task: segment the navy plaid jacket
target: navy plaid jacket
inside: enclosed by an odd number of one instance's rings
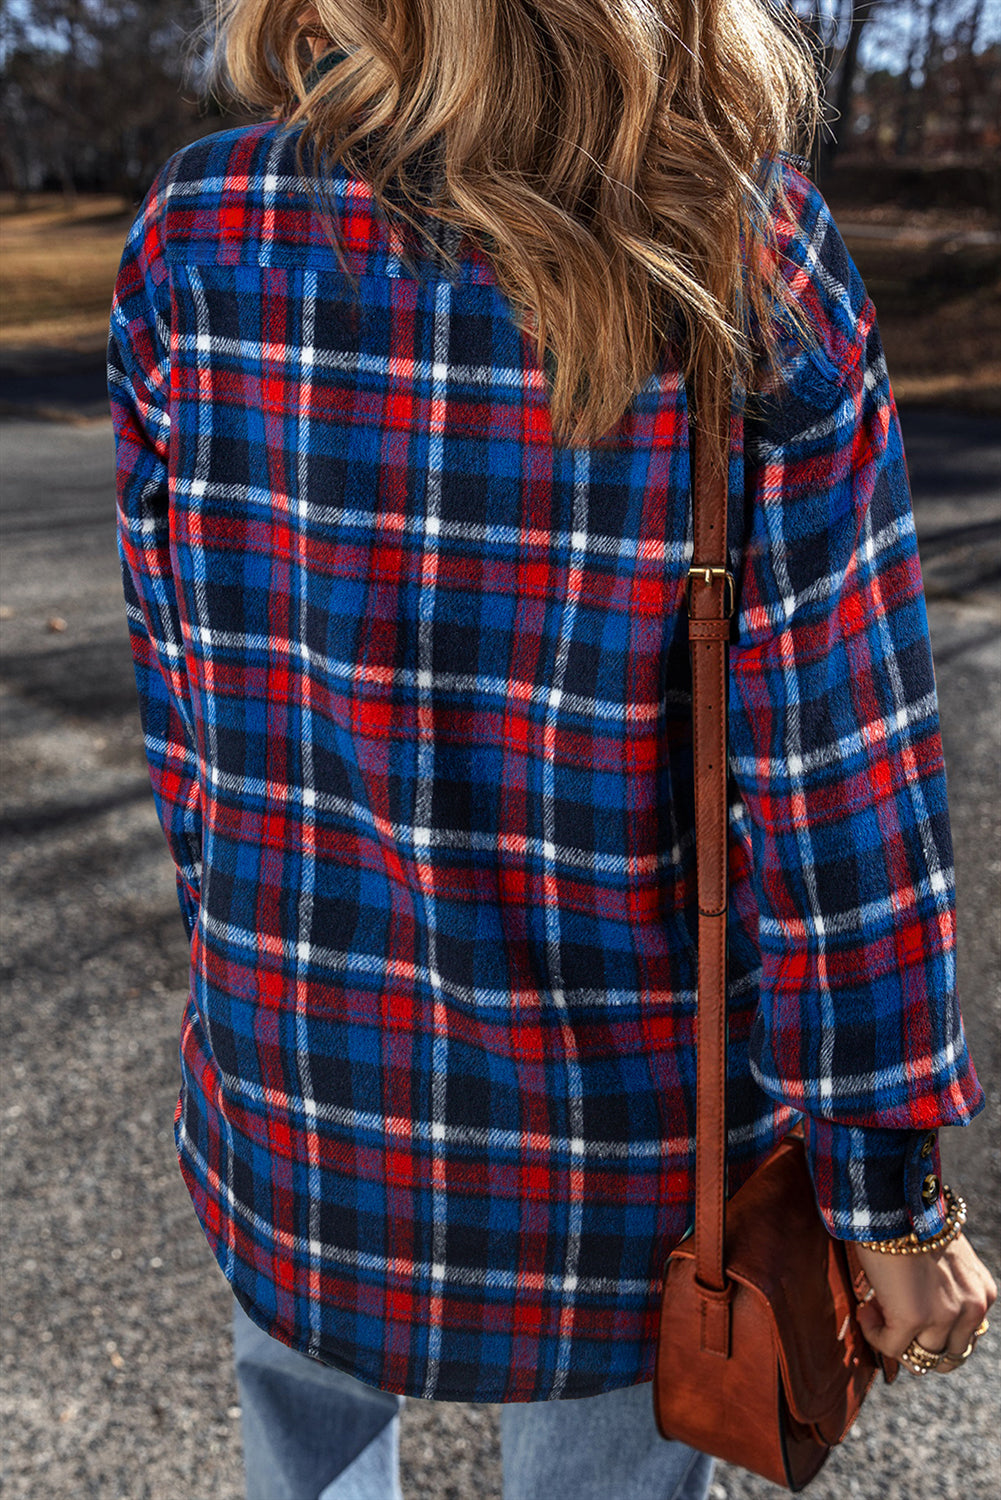
[[[457,274],[428,249],[412,263],[362,181],[335,170],[331,196],[352,280],[344,274],[295,164],[294,136],[273,124],[222,133],[179,152],[159,174],[126,244],[113,307],[109,378],[117,445],[119,538],[152,790],[176,869],[192,955],[175,1129],[181,1168],[211,1248],[248,1313],[274,1337],[381,1388],[426,1398],[503,1401],[591,1395],[651,1378],[664,1258],[692,1224],[696,993],[690,680],[683,589],[693,553],[686,394],[670,351],[607,439],[589,448],[553,442],[545,378],[481,247],[444,229]],[[730,657],[729,1189],[733,1192],[802,1114],[820,1209],[835,1236],[873,1239],[942,1226],[936,1127],[967,1122],[982,1103],[955,1000],[953,865],[934,675],[899,426],[870,301],[820,194],[789,162],[781,163],[793,211],[777,225],[785,269],[818,343],[783,342],[782,377],[732,429],[730,553],[740,592]]]

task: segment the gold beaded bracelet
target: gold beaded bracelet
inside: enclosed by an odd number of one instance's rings
[[[931,1239],[920,1240],[914,1232],[885,1241],[864,1241],[858,1242],[867,1250],[890,1254],[907,1254],[928,1253],[942,1249],[958,1237],[967,1219],[967,1205],[964,1199],[943,1183],[942,1190],[947,1206],[946,1219],[942,1229]]]

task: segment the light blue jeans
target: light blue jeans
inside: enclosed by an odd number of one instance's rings
[[[241,1409],[248,1500],[402,1500],[399,1476],[399,1413],[406,1398],[372,1388],[349,1375],[299,1354],[259,1330],[234,1299],[234,1350]],[[644,1383],[590,1398],[502,1405],[501,1428],[504,1500],[705,1500],[712,1478],[713,1460],[682,1444],[663,1440],[655,1426],[650,1384]]]

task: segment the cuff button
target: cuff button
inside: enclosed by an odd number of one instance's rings
[[[935,1202],[939,1193],[939,1182],[936,1174],[928,1174],[923,1180],[921,1188],[921,1198],[924,1204],[929,1206]]]
[[[935,1135],[929,1134],[925,1138],[920,1149],[920,1155],[922,1159],[926,1159],[930,1157],[934,1151],[936,1142],[935,1141]]]

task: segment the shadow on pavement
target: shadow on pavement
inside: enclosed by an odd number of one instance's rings
[[[103,351],[74,353],[57,349],[40,349],[36,351],[4,351],[0,356],[0,415],[63,421],[100,419],[109,415],[106,386],[106,359]]]

